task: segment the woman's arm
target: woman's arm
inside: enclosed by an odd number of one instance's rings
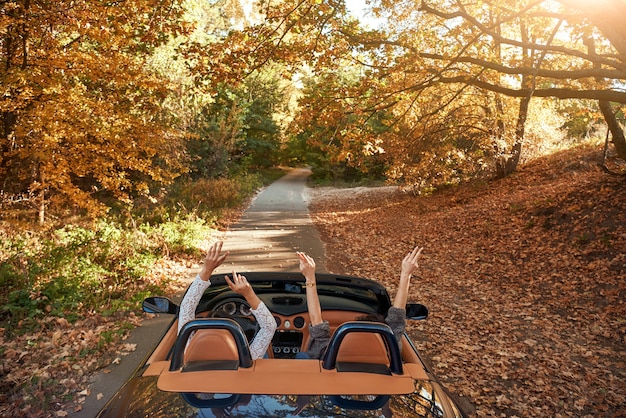
[[[316,286],[315,268],[316,266],[313,258],[301,252],[297,252],[300,262],[299,266],[302,273],[305,278],[306,295],[308,311],[310,320],[312,326],[318,325],[323,322],[320,304]]]
[[[300,262],[300,269],[305,279],[306,297],[310,323],[309,328],[309,340],[306,352],[309,358],[320,359],[324,353],[328,345],[330,338],[330,327],[328,322],[323,320],[322,315],[321,307],[317,290],[315,272],[315,263],[313,258],[301,252],[297,252]]]
[[[399,284],[396,295],[392,306],[401,309],[406,309],[406,304],[407,302],[411,276],[418,268],[418,259],[424,247],[415,247],[412,252],[408,253],[404,258],[402,262],[400,278]]]
[[[259,359],[264,357],[273,338],[277,327],[276,321],[270,311],[262,301],[261,301],[256,310],[252,310],[252,312],[260,326],[260,329],[254,337],[250,344],[250,351],[253,360]]]
[[[254,337],[250,344],[250,350],[252,359],[256,360],[264,356],[273,338],[277,325],[273,316],[269,310],[256,294],[253,288],[246,279],[246,277],[233,272],[232,278],[225,276],[226,281],[231,290],[243,296],[251,307],[252,312],[260,326],[260,329]]]
[[[195,319],[195,311],[200,300],[204,292],[211,284],[209,279],[215,269],[222,264],[230,252],[221,253],[223,243],[221,241],[212,244],[207,252],[202,268],[200,272],[192,283],[185,295],[181,303],[178,322],[178,334],[183,326],[190,321]]]
[[[415,247],[412,252],[408,253],[404,258],[402,262],[399,285],[397,291],[392,307],[388,310],[385,321],[391,328],[398,343],[401,350],[402,347],[402,336],[406,327],[406,305],[408,297],[411,275],[418,269],[418,259],[423,249],[419,247]]]

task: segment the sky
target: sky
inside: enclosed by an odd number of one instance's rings
[[[374,27],[378,24],[382,23],[383,20],[375,18],[368,10],[369,7],[366,4],[365,0],[345,0],[346,5],[348,9],[351,13],[359,18],[363,24],[367,26]]]

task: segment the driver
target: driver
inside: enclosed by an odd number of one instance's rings
[[[251,356],[253,360],[263,358],[271,342],[277,327],[276,322],[269,310],[256,294],[254,290],[245,277],[233,271],[232,279],[228,276],[224,277],[231,290],[243,296],[251,307],[251,311],[260,326],[259,330],[250,343]],[[178,334],[184,325],[195,318],[195,311],[204,292],[211,284],[209,279],[215,269],[222,264],[228,255],[228,251],[221,253],[223,243],[219,241],[211,245],[207,253],[201,270],[192,283],[181,302],[178,326]]]

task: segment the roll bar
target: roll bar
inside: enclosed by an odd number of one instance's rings
[[[182,327],[175,343],[169,370],[174,371],[179,370],[183,364],[184,354],[189,338],[193,332],[199,330],[220,329],[229,331],[233,337],[237,347],[239,358],[239,367],[246,368],[250,368],[253,364],[249,347],[245,336],[241,328],[234,320],[227,318],[211,318],[209,319],[198,319],[190,321]]]
[[[402,361],[398,343],[390,327],[384,323],[361,321],[350,321],[339,326],[334,333],[332,337],[323,359],[322,367],[327,370],[331,370],[336,368],[337,358],[340,346],[344,338],[350,333],[356,332],[375,333],[381,336],[385,344],[389,356],[390,364],[389,368],[392,373],[399,374],[403,374],[402,367]]]

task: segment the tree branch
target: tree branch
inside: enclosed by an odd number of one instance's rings
[[[615,79],[626,78],[626,72],[617,70],[594,68],[575,70],[551,70],[539,68],[539,69],[528,67],[511,67],[477,58],[464,56],[449,58],[439,54],[425,53],[419,53],[420,57],[428,59],[447,61],[446,60],[463,63],[469,63],[493,70],[504,74],[515,75],[535,75],[541,77],[556,79],[577,79],[597,77]]]
[[[474,17],[462,11],[458,11],[451,13],[446,13],[429,6],[423,1],[419,10],[429,13],[447,20],[460,17],[472,24],[480,31],[503,44],[540,51],[544,51],[578,57],[590,61],[599,61],[603,64],[626,71],[626,66],[623,62],[608,59],[598,56],[594,59],[584,52],[559,46],[539,44],[531,42],[523,42],[518,40],[507,38],[485,26]],[[530,5],[523,10],[518,12],[514,15],[509,17],[509,20],[514,17],[521,17],[522,13],[542,2],[538,1]],[[505,22],[496,22],[499,24]]]
[[[535,89],[533,93],[534,97],[553,97],[561,99],[580,99],[603,100],[620,103],[626,103],[626,91],[622,92],[614,90],[576,90],[561,88],[547,88],[545,89]],[[443,83],[461,83],[468,84],[494,92],[506,95],[512,97],[527,97],[530,89],[523,88],[521,89],[515,89],[493,84],[467,76],[444,77],[442,76],[436,80]],[[423,88],[423,85],[418,88]]]

